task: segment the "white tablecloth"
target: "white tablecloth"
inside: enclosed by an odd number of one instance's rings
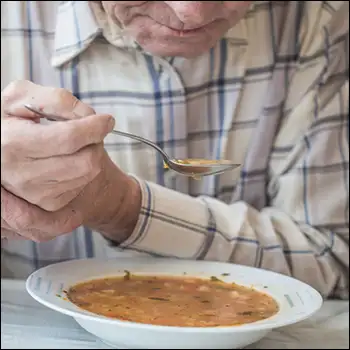
[[[107,346],[81,328],[72,318],[46,308],[35,301],[26,293],[24,281],[1,280],[1,349],[80,349],[107,349]],[[349,303],[341,301],[331,301],[325,303],[322,309],[310,319],[295,325],[273,331],[264,339],[249,349],[275,349],[279,348],[286,349],[349,349]]]

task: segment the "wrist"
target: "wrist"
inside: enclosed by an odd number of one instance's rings
[[[120,243],[127,239],[132,233],[138,220],[141,206],[141,190],[138,182],[131,177],[124,173],[108,158],[106,162],[106,167],[101,180],[104,185],[99,186],[99,192],[94,204],[94,212],[88,216],[84,225],[99,232],[107,238],[116,242]]]
[[[121,243],[127,239],[133,232],[135,228],[139,218],[141,207],[141,201],[142,195],[140,186],[138,182],[130,176],[126,175],[126,180],[125,189],[127,189],[124,194],[121,205],[116,213],[115,220],[118,224],[118,230],[117,234],[109,238],[117,242],[117,243]]]

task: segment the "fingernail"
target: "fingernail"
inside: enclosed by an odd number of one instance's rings
[[[111,117],[109,121],[108,126],[109,130],[113,130],[113,129],[115,125],[115,121],[113,117]]]

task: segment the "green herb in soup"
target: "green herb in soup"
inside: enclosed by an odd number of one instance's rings
[[[234,284],[226,283],[214,277],[208,280],[186,277],[142,276],[127,274],[123,277],[97,279],[75,285],[67,291],[67,296],[70,301],[80,307],[93,313],[123,320],[147,324],[186,327],[211,327],[239,325],[249,323],[268,318],[277,313],[278,305],[275,300],[266,294],[253,289]]]

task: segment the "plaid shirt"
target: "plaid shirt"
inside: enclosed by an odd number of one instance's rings
[[[1,89],[15,79],[27,79],[39,84],[69,89],[80,99],[99,112],[114,114],[119,130],[139,134],[154,141],[174,158],[224,158],[243,165],[241,169],[198,181],[174,174],[170,176],[164,172],[161,159],[147,146],[113,135],[106,137],[105,146],[111,157],[123,170],[139,178],[142,189],[142,209],[134,233],[121,247],[114,247],[99,234],[82,227],[71,234],[40,244],[29,242],[9,242],[2,246],[2,276],[25,277],[36,268],[65,259],[92,257],[113,257],[119,254],[145,254],[180,258],[228,261],[273,270],[306,281],[326,296],[348,298],[349,273],[349,82],[348,77],[349,3],[344,1],[314,1],[254,2],[246,16],[208,53],[193,59],[152,57],[135,44],[122,37],[120,29],[111,25],[98,5],[84,1],[1,1]]]

